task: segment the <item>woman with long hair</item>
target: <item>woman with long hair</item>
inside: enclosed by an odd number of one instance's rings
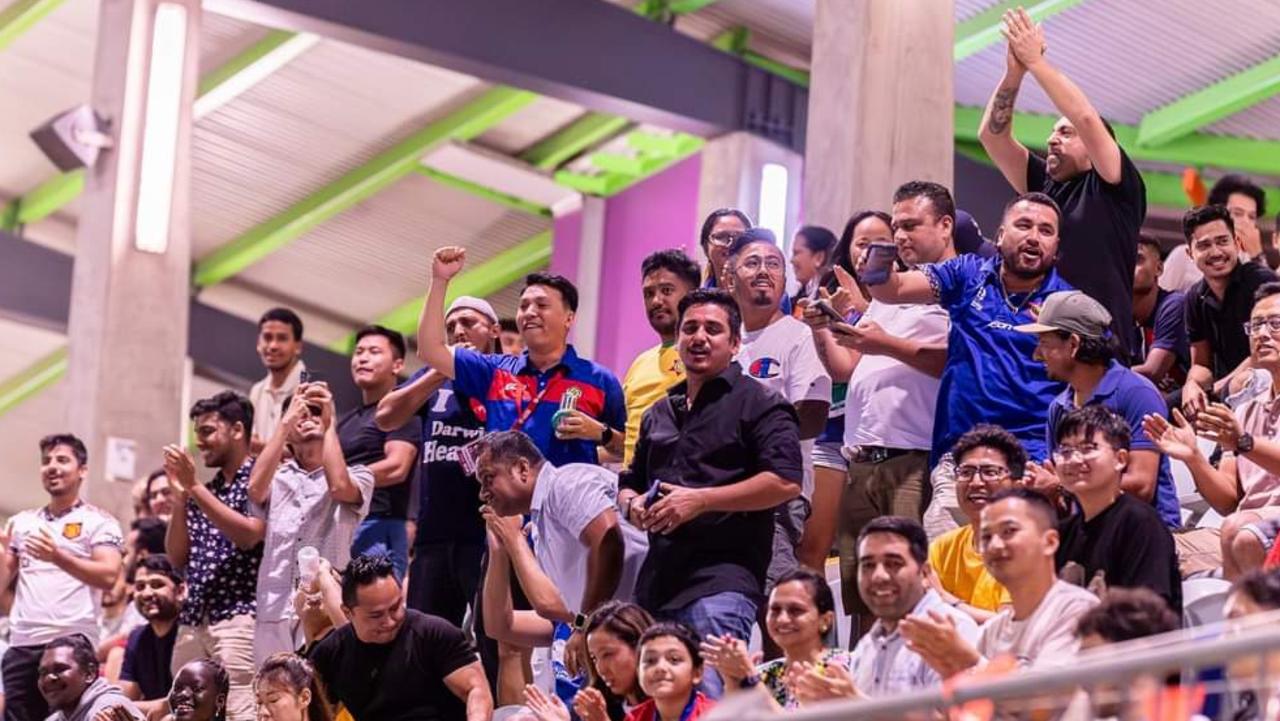
[[[258,707],[258,721],[333,721],[335,715],[327,702],[319,676],[309,661],[293,653],[284,652],[271,655],[264,661],[252,683]]]
[[[803,299],[817,299],[821,282],[831,269],[838,240],[832,231],[824,227],[813,225],[805,225],[796,231],[792,245],[791,263],[795,279],[799,285],[799,291],[792,297],[793,305]]]
[[[649,613],[634,603],[611,601],[600,606],[589,617],[585,630],[588,650],[588,676],[591,684],[578,693],[574,700],[574,709],[583,721],[621,721],[626,711],[636,706],[647,698],[638,679],[638,645],[641,637],[655,623]]]
[[[848,471],[848,462],[842,454],[844,442],[844,411],[848,384],[837,380],[833,373],[832,395],[827,424],[816,440],[812,456],[814,468],[814,486],[810,515],[797,551],[797,558],[801,564],[820,570],[832,549],[837,530],[838,516]],[[810,300],[827,296],[850,324],[856,324],[869,305],[869,292],[855,281],[851,290],[842,293],[836,268],[854,278],[858,259],[872,242],[892,242],[891,217],[882,211],[866,210],[854,214],[846,224],[840,238],[827,254],[829,259],[817,281],[814,295],[807,296]]]
[[[726,270],[728,263],[730,249],[734,242],[753,225],[751,219],[743,211],[732,208],[721,208],[711,212],[704,221],[700,229],[699,240],[700,246],[708,261],[703,287],[728,289]]]

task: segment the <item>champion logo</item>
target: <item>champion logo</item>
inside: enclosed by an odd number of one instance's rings
[[[767,379],[777,377],[781,372],[781,364],[778,360],[767,357],[754,360],[750,365],[747,372],[753,377],[763,379]]]

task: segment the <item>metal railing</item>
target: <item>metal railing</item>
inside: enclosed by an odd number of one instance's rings
[[[1154,637],[1096,648],[1065,660],[1062,665],[1046,665],[1015,671],[1001,678],[961,680],[944,688],[922,689],[909,694],[858,701],[832,701],[809,705],[786,713],[787,721],[840,721],[930,718],[938,711],[959,708],[973,701],[992,701],[997,711],[995,718],[1007,717],[1010,711],[1021,717],[1030,707],[1049,712],[1047,719],[1064,709],[1083,690],[1097,702],[1105,700],[1126,709],[1121,718],[1162,720],[1191,717],[1190,713],[1172,716],[1159,705],[1177,701],[1168,693],[1145,693],[1146,705],[1141,708],[1134,688],[1177,688],[1202,690],[1206,698],[1220,697],[1213,718],[1233,718],[1237,693],[1252,692],[1265,704],[1280,686],[1280,677],[1272,677],[1267,669],[1269,655],[1280,673],[1280,610],[1236,621],[1183,630]],[[716,721],[776,721],[776,710],[759,703],[731,698],[710,717]],[[1258,658],[1257,672],[1246,679],[1228,679],[1213,673],[1237,661]],[[1199,712],[1200,703],[1196,700],[1191,711]]]

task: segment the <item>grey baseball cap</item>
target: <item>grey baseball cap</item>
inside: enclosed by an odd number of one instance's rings
[[[1108,310],[1097,301],[1080,290],[1059,291],[1051,294],[1045,299],[1036,322],[1014,327],[1015,331],[1035,334],[1054,331],[1062,331],[1092,338],[1101,338],[1109,331],[1112,317]]]

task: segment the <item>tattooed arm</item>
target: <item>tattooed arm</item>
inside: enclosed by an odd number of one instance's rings
[[[1015,101],[1022,81],[1028,71],[1009,50],[1007,57],[1007,69],[988,104],[983,115],[978,137],[984,148],[1006,179],[1018,193],[1026,192],[1028,150],[1012,135],[1012,123]]]

